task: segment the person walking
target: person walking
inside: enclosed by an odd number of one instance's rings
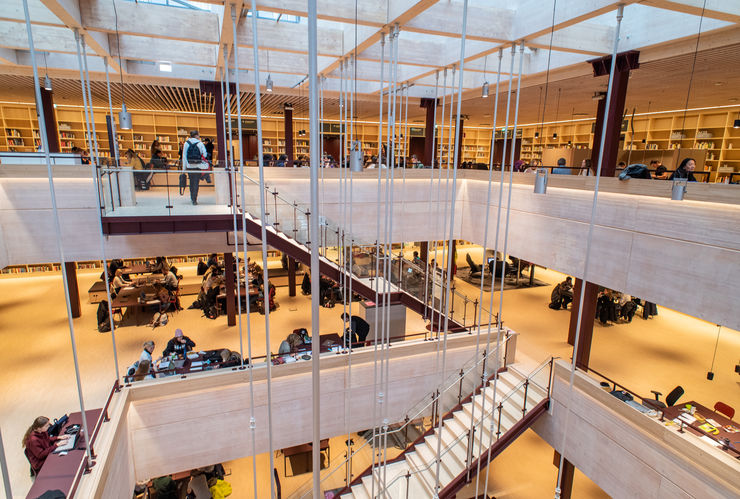
[[[190,137],[184,144],[182,157],[183,171],[187,171],[188,175],[190,194],[192,205],[198,205],[197,200],[200,182],[202,174],[208,167],[208,162],[206,161],[207,153],[206,149],[200,139],[199,132],[193,129],[190,133]]]

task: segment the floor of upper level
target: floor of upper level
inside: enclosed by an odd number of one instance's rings
[[[27,463],[20,448],[20,438],[33,418],[39,415],[57,417],[64,413],[79,410],[60,275],[0,279],[0,363],[5,367],[0,372],[0,413],[4,416],[0,423],[15,496],[23,496],[30,486]],[[649,394],[652,388],[666,393],[679,383],[686,389],[685,400],[696,400],[712,406],[719,399],[739,409],[738,375],[733,372],[740,346],[740,333],[722,328],[714,371],[714,382],[706,379],[717,337],[716,326],[664,308],[659,305],[659,315],[647,321],[637,317],[631,323],[606,326],[595,325],[591,361],[593,368],[642,394]],[[570,311],[553,311],[547,307],[552,286],[505,291],[503,314],[505,324],[520,333],[517,349],[533,359],[544,359],[548,354],[570,358],[571,348],[566,342]],[[550,497],[554,489],[555,468],[552,464],[552,450],[531,432],[503,454],[501,468],[494,469],[489,492],[497,497]],[[143,341],[154,339],[158,353],[180,327],[203,349],[222,347],[239,350],[238,328],[226,328],[226,317],[210,320],[203,317],[200,310],[184,310],[172,316],[168,325],[153,330],[149,327],[125,327],[117,330],[118,360],[122,370],[138,358]],[[99,334],[95,326],[96,305],[87,304],[83,296],[82,317],[74,320],[85,401],[88,408],[101,407],[114,379],[110,333]],[[270,349],[276,352],[280,343],[293,328],[310,326],[310,297],[301,295],[291,298],[287,296],[287,288],[278,288],[277,297],[280,307],[271,317]],[[253,313],[251,323],[253,355],[262,355],[266,351],[264,316]],[[320,309],[322,332],[341,331],[341,304],[332,309]],[[251,490],[250,463],[242,474],[230,478],[242,490]],[[79,272],[80,289],[86,290],[100,275],[99,271]],[[537,278],[552,284],[563,279],[562,274],[537,268]],[[585,490],[576,497],[600,497],[586,478],[577,482],[576,493],[581,483]],[[409,312],[408,331],[423,331],[424,324],[420,317]],[[457,290],[478,298],[478,288],[458,279]],[[533,463],[525,481],[520,465],[524,456]],[[182,272],[195,273],[195,266],[183,267]],[[184,307],[189,305],[195,297],[184,297]],[[488,303],[488,293],[484,293],[484,303]]]

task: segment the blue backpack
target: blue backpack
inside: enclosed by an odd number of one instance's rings
[[[188,142],[188,147],[187,151],[186,156],[188,163],[200,163],[203,161],[202,156],[197,143]]]

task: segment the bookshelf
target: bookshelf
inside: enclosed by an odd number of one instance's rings
[[[61,272],[60,264],[58,263],[46,263],[15,265],[11,265],[0,270],[0,278],[20,277],[30,275],[46,275]],[[197,254],[195,255],[176,255],[167,257],[168,262],[175,265],[182,264],[196,263],[200,260],[208,260],[208,254]],[[97,260],[91,261],[81,261],[75,262],[78,270],[103,270],[102,261]],[[152,258],[139,258],[123,259],[126,265],[132,265],[143,264],[148,260],[154,260],[153,256]]]
[[[623,150],[646,152],[639,157],[657,154],[667,157],[669,151],[680,149],[699,149],[706,152],[706,167],[711,173],[709,182],[721,182],[733,172],[740,172],[740,129],[733,128],[733,123],[740,115],[740,106],[684,112],[660,113],[637,116],[624,132]],[[191,129],[198,129],[203,137],[216,138],[216,121],[213,115],[132,110],[133,130],[117,130],[121,153],[130,148],[136,150],[147,161],[151,142],[158,138],[165,154],[171,160],[178,159],[179,144],[186,140]],[[521,159],[525,161],[541,160],[545,149],[587,149],[592,146],[594,118],[542,125],[532,124],[521,127]],[[30,152],[35,150],[39,138],[34,106],[27,103],[0,103],[0,151]],[[57,105],[55,110],[62,152],[69,152],[74,145],[87,150],[84,114],[80,106]],[[461,162],[489,163],[491,128],[471,126],[466,123],[463,129]],[[263,152],[278,155],[286,154],[283,117],[263,117]],[[362,122],[353,126],[354,139],[361,142],[363,155],[376,155],[378,150],[378,123]],[[309,155],[308,119],[294,117],[294,156]],[[96,109],[94,113],[100,156],[110,157],[104,109]],[[443,167],[447,166],[449,129],[447,124],[437,126],[437,153],[441,142]],[[396,155],[400,158],[404,150],[409,154],[409,137],[402,137],[406,130],[402,123],[396,126]],[[383,126],[383,142],[387,141],[387,127]],[[299,135],[298,130],[306,130],[306,135]]]

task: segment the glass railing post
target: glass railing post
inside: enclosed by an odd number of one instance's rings
[[[278,211],[278,207],[277,200],[278,193],[277,189],[273,189],[274,207],[275,213],[273,226],[276,230],[277,231],[279,227]]]
[[[293,206],[294,223],[293,227],[293,231],[294,235],[293,234],[293,239],[297,241],[297,230],[298,232],[297,225],[297,203],[294,203]]]
[[[458,399],[458,403],[461,403],[462,397],[462,388],[464,376],[464,372],[461,368],[459,375],[460,375],[459,386]]]

